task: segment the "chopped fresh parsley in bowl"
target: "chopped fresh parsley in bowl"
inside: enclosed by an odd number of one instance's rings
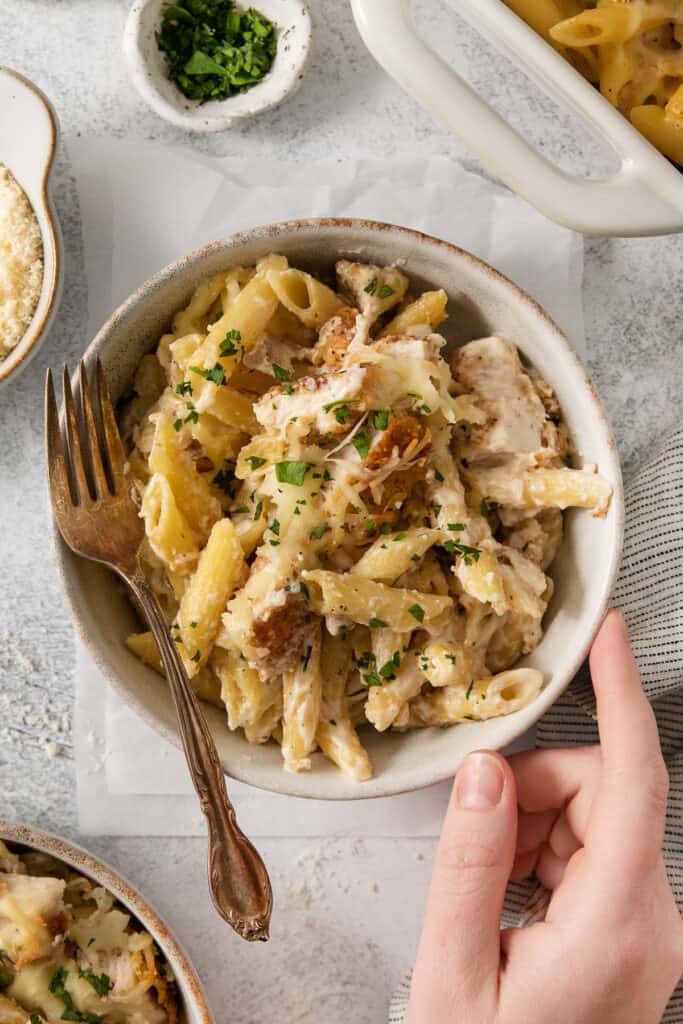
[[[238,121],[274,107],[295,91],[301,82],[311,43],[312,25],[306,0],[252,0],[215,0],[133,0],[124,31],[123,46],[125,60],[133,82],[142,97],[161,117],[180,128],[201,132],[223,131]]]
[[[277,30],[272,22],[252,7],[242,11],[237,10],[232,0],[182,0],[164,7],[161,29],[156,34],[157,45],[166,57],[168,76],[186,97],[201,102],[226,99],[235,94],[245,92],[260,82],[271,69],[277,50]]]

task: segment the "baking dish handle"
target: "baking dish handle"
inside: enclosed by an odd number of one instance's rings
[[[589,180],[567,173],[553,164],[527,142],[427,45],[417,32],[412,20],[409,0],[351,0],[354,17],[363,40],[378,63],[440,123],[463,141],[478,157],[483,165],[552,220],[588,234],[637,235],[668,233],[683,230],[683,208],[672,199],[656,191],[635,160],[623,157],[620,169],[611,177],[599,180]]]

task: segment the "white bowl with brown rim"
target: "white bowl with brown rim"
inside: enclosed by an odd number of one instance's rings
[[[178,1024],[215,1024],[208,1008],[197,976],[186,955],[165,924],[140,893],[120,876],[116,871],[81,848],[56,836],[23,825],[11,823],[0,819],[0,839],[15,853],[32,850],[47,854],[91,879],[109,891],[140,923],[151,935],[171,968],[176,980],[179,1000],[179,1013]]]
[[[526,732],[561,695],[583,662],[610,601],[620,557],[623,528],[623,497],[619,461],[613,436],[598,396],[565,336],[533,299],[481,260],[451,244],[409,229],[359,219],[302,220],[257,228],[208,245],[167,267],[143,284],[108,320],[89,347],[86,360],[100,358],[115,400],[128,390],[141,356],[155,348],[176,311],[185,306],[201,280],[236,265],[251,265],[269,252],[284,253],[294,265],[330,278],[340,257],[387,265],[398,261],[416,289],[443,288],[448,293],[450,317],[440,329],[451,346],[496,332],[509,338],[556,392],[578,453],[585,463],[595,463],[613,487],[612,503],[604,520],[573,509],[566,514],[566,536],[552,570],[556,590],[545,619],[545,635],[538,649],[519,663],[540,669],[547,683],[537,699],[516,714],[453,727],[389,734],[365,727],[361,733],[376,769],[373,779],[357,785],[347,780],[320,754],[313,755],[313,770],[296,775],[284,771],[278,745],[250,746],[241,734],[229,732],[223,712],[208,704],[204,710],[227,775],[264,789],[309,798],[346,799],[386,796],[417,789],[452,776],[464,755],[477,748],[502,749]],[[127,650],[124,637],[140,628],[135,614],[113,575],[96,564],[74,557],[54,531],[58,564],[80,638],[120,697],[163,736],[179,747],[178,728],[165,681]]]

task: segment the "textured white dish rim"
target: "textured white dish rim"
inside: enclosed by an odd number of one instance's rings
[[[134,84],[141,96],[159,116],[178,127],[198,132],[215,132],[225,130],[238,121],[275,107],[295,92],[300,85],[310,48],[312,30],[310,14],[303,0],[262,0],[252,5],[278,27],[278,48],[272,68],[262,81],[246,92],[220,101],[211,101],[201,105],[186,98],[167,77],[165,57],[156,44],[154,33],[159,24],[162,9],[170,0],[135,0],[127,18],[123,39],[124,56]],[[236,5],[241,8],[246,5],[240,0]]]
[[[46,339],[60,303],[63,283],[62,252],[63,247],[59,223],[51,197],[50,178],[54,163],[59,130],[57,116],[48,99],[37,86],[24,76],[9,68],[0,65],[0,100],[4,90],[22,89],[34,106],[34,122],[31,126],[22,121],[20,131],[5,134],[5,142],[0,138],[0,162],[5,164],[29,199],[39,224],[43,246],[43,276],[40,295],[32,320],[20,341],[0,364],[0,387],[24,369]],[[10,122],[12,107],[8,102],[0,116],[0,124],[6,116]],[[34,158],[32,151],[25,155],[32,145],[38,151],[41,145],[44,151]],[[20,146],[23,171],[16,166]],[[4,150],[14,147],[14,153],[7,155]]]
[[[19,844],[50,855],[94,880],[112,893],[150,933],[171,966],[177,982],[184,1013],[192,1012],[181,1024],[214,1024],[214,1020],[207,1006],[200,983],[187,955],[165,923],[138,890],[109,865],[76,844],[50,833],[0,819],[0,840],[12,844]]]
[[[612,524],[608,563],[592,600],[593,612],[584,633],[564,671],[562,680],[552,677],[532,704],[511,716],[490,720],[503,724],[499,729],[506,735],[494,745],[499,749],[521,737],[562,694],[582,665],[609,604],[621,556],[624,514],[622,477],[615,442],[608,420],[593,386],[567,339],[536,301],[492,267],[463,249],[412,229],[365,220],[328,218],[320,220],[308,219],[270,225],[235,234],[225,241],[208,244],[159,271],[126,300],[103,326],[85,353],[88,360],[102,354],[110,331],[127,320],[133,311],[179,272],[198,265],[215,253],[225,254],[225,267],[232,264],[230,253],[246,244],[271,242],[277,252],[277,237],[299,232],[332,230],[347,231],[355,240],[362,231],[367,235],[362,244],[371,249],[373,233],[389,233],[407,246],[423,244],[446,250],[455,261],[464,260],[488,277],[513,300],[521,303],[543,326],[562,357],[578,373],[584,402],[590,406],[595,429],[601,432],[605,455],[599,469],[613,484],[614,491],[609,514]],[[328,786],[324,769],[293,775],[281,768],[265,781],[248,764],[260,755],[258,746],[249,754],[221,760],[228,776],[268,791],[311,799],[367,799],[413,791],[451,777],[458,763],[456,758],[447,766],[422,765],[400,784],[392,779],[390,769],[361,784],[339,782],[338,770],[333,768],[337,782]],[[82,620],[90,613],[74,572],[77,560],[63,542],[53,518],[52,525],[58,567],[80,639],[118,695],[138,713],[147,724],[178,748],[181,744],[176,725],[166,724],[126,685],[102,648],[92,639]],[[458,725],[458,730],[480,730],[487,722]],[[204,705],[209,719],[217,710]],[[149,668],[150,679],[161,678]],[[372,259],[371,250],[362,258]]]
[[[480,160],[484,166],[550,218],[584,233],[633,236],[683,232],[683,175],[566,60],[507,6],[504,0],[447,0],[451,7],[512,60],[524,74],[536,80],[545,91],[578,114],[593,132],[613,148],[620,167],[598,179],[568,172],[546,157],[542,149],[531,144],[440,56],[419,34],[411,17],[411,0],[350,0],[361,36],[375,58],[435,119],[456,135]]]

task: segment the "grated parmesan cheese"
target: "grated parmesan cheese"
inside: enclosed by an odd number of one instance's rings
[[[6,167],[0,164],[0,359],[4,359],[24,336],[37,306],[43,279],[42,243],[40,229],[34,212],[25,194]]]

